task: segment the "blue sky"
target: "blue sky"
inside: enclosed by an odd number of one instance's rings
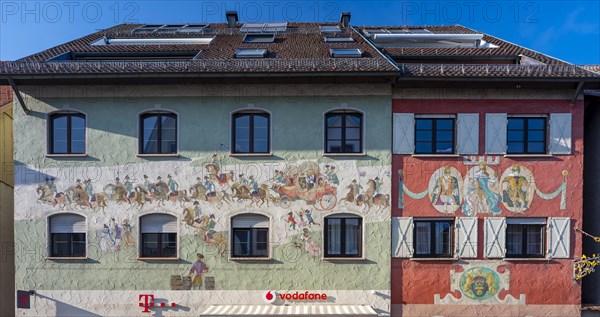
[[[262,1],[136,1],[105,0],[101,1],[22,1],[0,0],[0,60],[14,60],[119,23],[179,23],[224,22],[225,10],[237,10],[241,21],[338,21],[341,12],[349,10],[352,14],[351,25],[445,25],[460,24],[575,64],[600,64],[600,0],[566,1],[361,1],[354,0],[338,1],[319,0],[285,1],[268,0]]]

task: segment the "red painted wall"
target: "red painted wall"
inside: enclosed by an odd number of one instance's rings
[[[498,217],[571,217],[571,227],[582,227],[583,191],[583,101],[573,105],[567,100],[393,100],[393,112],[428,114],[479,113],[479,155],[485,156],[485,113],[533,114],[572,113],[572,155],[557,155],[546,158],[506,158],[500,155],[500,165],[488,165],[500,175],[505,169],[517,163],[526,167],[532,172],[536,185],[542,192],[549,193],[555,191],[562,183],[562,170],[568,170],[567,187],[567,203],[566,210],[559,210],[560,197],[547,201],[535,195],[530,208],[523,214],[512,213],[499,203],[502,212]],[[508,293],[518,299],[520,294],[526,294],[526,304],[579,304],[581,296],[581,285],[572,281],[573,269],[571,259],[556,259],[558,260],[508,261],[507,267],[510,271],[510,291],[501,291],[498,298],[503,299]],[[442,298],[450,292],[450,270],[462,269],[451,261],[421,261],[406,259],[392,259],[392,304],[434,304],[434,294],[439,294]],[[392,216],[415,217],[424,217],[465,216],[460,208],[452,215],[443,215],[433,208],[429,197],[417,200],[404,195],[404,209],[397,208],[398,190],[398,169],[404,170],[404,186],[414,192],[426,191],[432,172],[448,164],[458,169],[463,177],[475,165],[466,166],[463,162],[463,158],[419,158],[408,155],[393,155]],[[489,214],[479,214],[478,247],[478,260],[486,260],[483,256],[483,218],[493,216]],[[571,230],[571,257],[581,255],[581,235]]]

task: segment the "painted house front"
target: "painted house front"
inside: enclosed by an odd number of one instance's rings
[[[253,78],[203,79],[204,74],[193,74],[197,79],[122,79],[133,74],[110,74],[113,64],[138,75],[138,64],[125,62],[70,61],[36,62],[42,67],[101,67],[97,78],[73,82],[70,73],[52,84],[30,81],[16,81],[30,114],[15,106],[15,229],[16,289],[34,291],[30,309],[15,309],[18,316],[143,316],[151,314],[170,316],[224,316],[253,314],[390,315],[390,281],[391,123],[391,86],[382,74],[392,65],[355,35],[358,44],[370,55],[358,62],[332,58],[318,25],[289,25],[290,29],[304,27],[307,32],[282,32],[269,51],[278,56],[294,55],[277,42],[313,41],[323,65],[341,63],[354,67],[382,65],[378,76],[347,75],[336,65],[337,79],[322,75],[329,69],[314,69],[313,79],[295,80],[293,71],[269,80],[247,70]],[[217,65],[237,67],[269,62],[269,59],[244,61],[231,58],[244,43],[240,26],[214,25],[212,44],[198,44],[206,54],[216,54],[222,49],[230,60],[190,62],[190,67]],[[80,39],[82,43],[127,37],[143,26],[126,26]],[[45,52],[28,59],[29,63],[43,55],[89,56],[68,45],[55,52]],[[183,62],[147,63],[146,67],[179,67]],[[181,75],[169,68],[163,72],[173,76]],[[120,48],[106,44],[103,51]],[[120,77],[116,86],[110,76]]]
[[[580,316],[581,282],[574,279],[573,259],[582,255],[582,236],[576,229],[582,226],[583,204],[583,103],[578,76],[593,77],[588,71],[573,72],[574,66],[461,26],[423,28],[387,41],[378,40],[381,33],[394,33],[392,28],[370,28],[366,35],[401,68],[404,74],[393,87],[392,208],[392,316]],[[427,33],[458,42],[455,47],[426,40],[412,48],[404,40]]]

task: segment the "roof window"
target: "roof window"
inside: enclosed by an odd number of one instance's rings
[[[275,38],[275,34],[263,33],[259,33],[261,34],[246,34],[244,37],[243,42],[246,43],[273,43]]]
[[[238,48],[235,54],[236,59],[237,58],[265,58],[267,55],[267,49],[263,49],[245,48]]]
[[[362,57],[362,51],[359,49],[353,48],[355,49],[341,48],[333,48],[335,49],[330,49],[330,56],[336,58],[355,58]]]
[[[329,36],[325,36],[324,39],[325,43],[350,43],[355,42],[354,38],[350,37],[343,37]]]
[[[339,26],[337,25],[321,25],[320,28],[320,32],[323,33],[340,33],[342,32]]]
[[[241,27],[240,32],[247,33],[264,33],[285,32],[287,29],[287,22],[280,22],[262,23],[248,22]]]

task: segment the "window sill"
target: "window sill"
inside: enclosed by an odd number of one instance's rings
[[[179,261],[180,259],[178,257],[174,258],[153,257],[136,257],[136,260],[141,261]]]
[[[45,156],[48,158],[81,158],[86,157],[89,155],[85,153],[83,154],[46,154]]]
[[[135,156],[142,158],[151,158],[155,157],[159,158],[166,157],[179,157],[179,154],[177,153],[175,154],[138,154]]]
[[[459,154],[413,154],[412,157],[419,158],[445,158],[443,157],[452,158],[457,158],[462,156]]]
[[[251,261],[266,261],[264,262],[272,261],[272,258],[270,257],[230,257],[229,260],[232,261],[236,262]]]
[[[509,158],[537,158],[535,157],[543,158],[547,158],[555,156],[552,154],[505,154],[504,157]]]
[[[505,258],[502,260],[507,261],[544,261],[548,261],[552,260],[552,259],[544,257],[545,258],[534,257],[536,258]]]
[[[410,258],[411,261],[455,261],[460,259],[455,257],[442,258],[438,258],[432,257],[430,258]]]
[[[364,261],[367,259],[364,257],[325,257],[321,259],[324,261],[328,261],[332,262],[339,261]]]
[[[364,152],[360,152],[362,153],[323,153],[322,156],[327,157],[359,157],[366,156],[368,155]]]
[[[232,157],[271,157],[274,155],[271,153],[230,153],[229,156]]]
[[[45,257],[45,260],[51,261],[60,260],[73,260],[77,261],[86,260],[89,258],[86,256],[84,257]]]

